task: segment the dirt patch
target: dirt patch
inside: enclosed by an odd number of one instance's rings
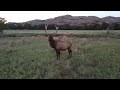
[[[93,35],[81,34],[57,34],[53,36],[56,36],[54,37],[61,36],[66,36],[70,38],[76,38],[74,37],[81,38],[88,38],[101,37],[107,37],[104,35]],[[38,35],[33,35],[36,37],[47,37],[47,35],[45,34],[42,34]]]
[[[91,34],[72,34],[68,33],[66,34],[56,34],[54,35],[55,37],[62,36],[62,37],[65,36],[71,39],[78,38],[94,38],[92,39],[102,38],[100,37],[105,38],[109,37],[112,38],[118,38],[119,40],[120,36],[120,35],[112,35],[112,34],[108,36],[105,35],[107,34],[95,34],[97,35]],[[5,35],[3,36],[10,37],[25,37],[23,36],[31,37],[35,37],[46,38],[49,36],[45,34],[11,34],[9,35]]]
[[[44,35],[35,35],[32,37],[40,37],[44,38],[48,36]]]

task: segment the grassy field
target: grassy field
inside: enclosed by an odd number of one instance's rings
[[[67,59],[68,53],[67,51],[61,53],[61,60],[56,60],[56,55],[53,49],[50,47],[46,37],[34,37],[30,36],[26,37],[19,37],[15,36],[17,37],[1,37],[0,40],[0,79],[120,79],[120,38],[114,38],[110,37],[106,38],[105,37],[83,38],[77,38],[79,37],[74,38],[72,37],[70,38],[73,44],[73,55],[71,59]],[[27,32],[26,30],[21,32],[15,31],[11,30],[13,31],[4,31],[4,34],[8,34],[29,33],[34,33],[39,34],[42,32],[38,31],[31,31]],[[80,31],[68,31],[71,33],[76,32],[74,33],[80,34],[84,32],[84,34],[92,33],[99,34],[103,31],[91,31]],[[112,31],[112,35],[116,36],[115,35],[119,36],[120,35],[120,31]],[[65,30],[64,33],[66,33]]]
[[[105,34],[106,32],[106,30],[58,30],[58,34]],[[32,34],[45,34],[45,30],[4,30],[4,33],[7,34],[19,34],[17,33],[24,34],[29,34],[27,33]],[[118,30],[112,30],[109,32],[115,33],[119,33],[120,35],[120,31]],[[48,30],[48,33],[53,33],[57,31],[54,30]]]

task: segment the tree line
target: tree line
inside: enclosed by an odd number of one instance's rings
[[[59,30],[105,30],[109,29],[116,30],[120,30],[120,23],[115,23],[109,24],[105,22],[101,23],[103,24],[92,23],[94,24],[89,24],[75,25],[63,24],[65,25],[57,25],[59,26]],[[37,25],[32,25],[27,23],[21,24],[23,23],[7,23],[5,29],[8,30],[25,30],[23,29],[30,30],[44,30],[45,28],[45,24]],[[55,29],[55,25],[54,24],[50,24],[48,27],[49,30],[54,30]]]
[[[102,24],[96,23],[88,24],[84,23],[80,25],[72,25],[66,24],[62,25],[58,25],[60,31],[61,30],[109,30],[107,29],[116,30],[120,30],[120,23],[116,23],[118,22],[110,24],[109,24],[105,22],[100,23]],[[0,18],[0,32],[2,33],[3,30],[44,30],[45,29],[45,25],[44,24],[38,25],[33,25],[26,23],[6,23],[7,19],[6,21],[5,18]],[[54,30],[55,29],[55,25],[54,24],[50,24],[48,27],[49,30]]]

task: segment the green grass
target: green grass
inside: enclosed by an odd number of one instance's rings
[[[58,33],[61,34],[102,34],[106,33],[106,30],[58,30]],[[4,33],[7,34],[19,34],[17,33],[22,34],[27,34],[25,33],[29,34],[27,33],[32,34],[45,34],[45,30],[4,30]],[[118,30],[111,30],[111,32],[117,34],[115,33],[119,33],[120,35],[120,31]],[[57,31],[54,30],[48,30],[48,33],[53,33]]]
[[[65,34],[69,36],[74,36],[75,35],[80,38],[83,37],[89,38],[90,37],[106,37],[106,30],[58,30],[58,34]],[[4,30],[3,34],[5,38],[6,37],[22,37],[27,36],[28,37],[33,36],[46,35],[45,32],[45,30]],[[109,37],[116,38],[120,38],[120,30],[110,30],[110,34]],[[48,33],[55,33],[55,30],[48,30]]]
[[[72,39],[73,47],[72,46],[73,51],[73,55],[71,59],[67,59],[68,53],[67,51],[63,52],[61,52],[61,60],[56,60],[56,55],[54,51],[49,45],[47,38],[43,37],[2,37],[4,38],[0,38],[0,79],[120,79],[120,39],[110,38],[107,39],[103,37],[99,38],[76,38]]]
[[[98,35],[102,36],[106,34],[106,31],[92,31],[94,30],[86,31],[79,31],[75,30],[65,31],[67,30],[58,31],[58,33],[69,34],[74,34],[95,35],[95,37],[82,38],[75,38],[71,40],[73,45],[72,50],[73,48],[73,55],[71,59],[67,59],[68,53],[67,51],[63,52],[61,52],[61,60],[56,60],[56,55],[54,51],[49,45],[47,38],[43,37],[30,37],[33,35],[37,35],[44,34],[44,31],[34,30],[29,30],[31,31],[26,30],[22,31],[23,30],[10,30],[12,31],[5,30],[3,34],[4,34],[5,37],[0,37],[0,79],[120,79],[120,31],[116,30],[117,31],[113,31],[109,32],[112,33],[107,37],[109,38],[103,37],[96,37]],[[49,31],[49,33],[53,33],[55,31],[51,30],[53,31]]]

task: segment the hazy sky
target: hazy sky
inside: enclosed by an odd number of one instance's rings
[[[120,11],[0,11],[0,17],[6,18],[5,19],[9,22],[23,22],[36,19],[40,19],[42,20],[52,18],[59,16],[65,15],[80,16],[93,16],[104,17],[109,16],[120,17]]]

